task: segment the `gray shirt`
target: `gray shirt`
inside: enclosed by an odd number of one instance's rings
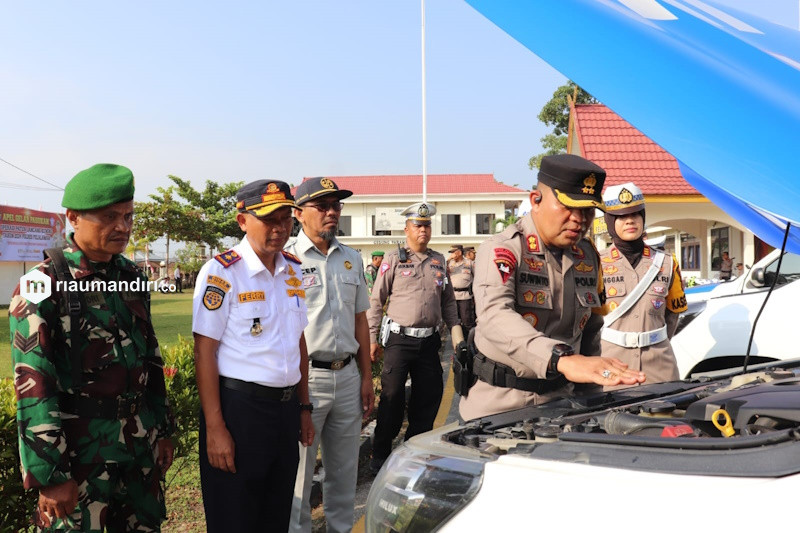
[[[359,253],[334,238],[329,245],[327,256],[322,253],[301,230],[296,239],[291,239],[284,249],[297,256],[301,261],[303,290],[305,290],[309,324],[304,330],[309,358],[313,360],[328,361],[341,359],[350,354],[356,354],[359,348],[359,344],[355,336],[355,315],[369,309],[369,298],[363,274],[363,263]]]

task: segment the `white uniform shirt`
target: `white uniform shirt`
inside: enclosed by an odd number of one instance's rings
[[[297,238],[287,244],[286,249],[301,259],[303,286],[306,292],[309,322],[306,332],[306,341],[310,360],[331,361],[344,358],[348,354],[356,354],[360,345],[355,336],[355,314],[369,310],[369,298],[360,254],[355,250],[340,243],[334,238],[330,244],[326,257],[301,230]]]
[[[288,260],[281,254],[277,255],[274,276],[266,268],[253,250],[246,237],[232,249],[240,259],[225,253],[206,263],[198,274],[193,300],[193,332],[220,341],[217,358],[219,375],[272,387],[287,387],[297,384],[301,379],[299,339],[307,323],[305,297],[300,276],[300,265]],[[253,327],[262,329],[260,334],[253,335]]]

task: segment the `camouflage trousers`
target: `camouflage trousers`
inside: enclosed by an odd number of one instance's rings
[[[57,519],[51,527],[43,529],[38,510],[34,514],[34,521],[41,531],[122,532],[160,532],[160,523],[167,516],[159,470],[151,458],[145,466],[140,462],[85,464],[72,465],[71,473],[78,486],[78,505],[72,514],[66,519]]]

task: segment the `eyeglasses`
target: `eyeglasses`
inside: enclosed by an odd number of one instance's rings
[[[332,202],[334,203],[318,204],[307,204],[301,207],[310,207],[315,209],[322,213],[326,213],[330,210],[337,212],[341,212],[344,204],[341,202]]]

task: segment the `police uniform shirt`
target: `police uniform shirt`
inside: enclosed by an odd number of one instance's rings
[[[669,339],[675,334],[679,314],[687,309],[679,267],[674,256],[666,255],[660,269],[646,291],[632,307],[612,324],[605,325],[617,331],[634,332],[653,331],[666,325],[668,338],[654,345],[638,348],[628,348],[602,340],[602,356],[615,357],[628,364],[631,369],[645,372],[648,384],[679,379],[677,364]],[[637,285],[652,264],[656,251],[646,246],[639,264],[634,269],[622,253],[613,245],[600,253],[602,269],[607,298],[606,309],[610,312],[620,305]],[[610,389],[621,387],[606,387]]]
[[[436,327],[443,318],[449,329],[459,323],[453,288],[448,279],[443,255],[430,249],[423,253],[417,253],[407,249],[408,258],[407,262],[400,262],[397,249],[387,253],[381,266],[370,297],[370,308],[367,314],[372,339],[377,339],[385,302],[390,300],[385,314],[402,327]]]
[[[468,300],[473,297],[470,290],[456,290],[459,289],[471,289],[474,272],[474,262],[467,258],[462,257],[461,261],[456,262],[452,259],[448,261],[448,273],[454,289],[455,297],[458,300]]]
[[[365,280],[362,274],[363,266],[360,254],[353,249],[342,244],[335,238],[330,242],[327,256],[323,255],[306,235],[304,231],[300,231],[298,237],[287,245],[286,249],[301,260],[302,281],[306,296],[309,324],[306,328],[305,335],[309,357],[314,360],[329,361],[345,358],[346,354],[356,354],[360,345],[355,336],[355,314],[365,312],[369,307],[369,298]]]
[[[217,358],[219,375],[272,387],[289,387],[301,381],[299,339],[308,322],[299,264],[289,261],[281,254],[276,255],[274,275],[270,273],[255,253],[246,237],[232,249],[233,254],[227,252],[206,263],[199,272],[193,299],[193,332],[220,341]]]
[[[591,243],[583,239],[573,248],[554,252],[543,245],[531,217],[525,216],[507,229],[480,246],[476,260],[477,267],[473,288],[475,295],[478,320],[475,342],[480,351],[494,360],[514,367],[518,376],[545,379],[554,344],[568,343],[579,353],[586,355],[600,355],[600,348],[598,331],[602,325],[601,315],[593,315],[592,309],[601,307],[602,279],[599,275],[599,259]],[[583,342],[583,331],[591,320],[595,335]]]

